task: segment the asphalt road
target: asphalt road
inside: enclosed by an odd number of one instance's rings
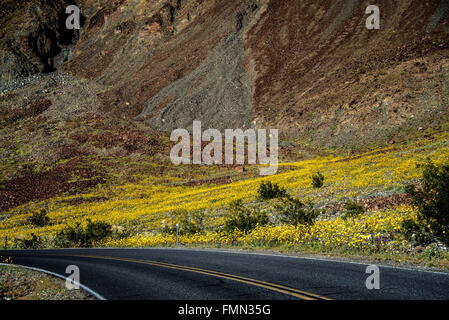
[[[380,275],[380,289],[368,290],[365,283],[370,274],[366,273],[366,264],[295,257],[211,250],[157,249],[69,249],[65,250],[0,251],[0,256],[12,258],[14,264],[35,267],[66,276],[66,268],[70,265],[78,265],[80,272],[80,283],[94,291],[106,299],[127,299],[138,300],[142,299],[161,300],[277,300],[302,299],[309,300],[332,299],[392,299],[396,300],[409,299],[449,299],[449,273],[444,273],[392,267],[379,265]]]

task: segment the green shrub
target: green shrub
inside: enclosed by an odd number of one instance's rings
[[[244,206],[242,200],[232,201],[228,208],[229,212],[228,216],[225,218],[224,231],[231,232],[236,229],[244,232],[248,232],[254,229],[258,225],[266,225],[269,223],[269,219],[266,213],[254,209],[250,209]]]
[[[53,243],[58,247],[91,247],[94,243],[102,240],[112,235],[112,226],[105,222],[93,222],[88,219],[87,224],[83,229],[82,223],[77,223],[71,226],[67,226],[62,230],[57,233]]]
[[[279,187],[279,185],[275,184],[274,184],[270,181],[264,181],[259,185],[258,194],[260,199],[265,200],[284,197],[287,195],[285,188]]]
[[[401,227],[404,233],[406,239],[414,245],[427,245],[433,242],[433,239],[430,230],[427,226],[412,219],[408,219],[403,221]]]
[[[324,179],[325,179],[324,175],[319,172],[316,173],[311,176],[312,182],[312,186],[315,188],[320,188],[324,186]]]
[[[93,241],[98,241],[102,240],[106,238],[112,234],[112,227],[109,223],[103,222],[97,221],[99,222],[92,222],[88,219],[88,223],[85,229],[86,238],[90,241],[95,242]]]
[[[314,224],[317,218],[323,211],[316,209],[313,203],[309,202],[303,203],[299,199],[291,197],[287,197],[282,199],[280,203],[276,205],[275,209],[279,217],[281,222],[285,224],[298,225],[310,225]]]
[[[57,247],[64,247],[62,248],[71,247],[84,247],[85,240],[85,235],[84,230],[81,223],[76,223],[73,225],[69,225],[64,228],[57,233],[54,239],[54,245]]]
[[[342,217],[343,219],[354,218],[359,216],[363,214],[365,211],[364,207],[354,201],[347,201],[344,205],[345,212],[344,213]]]
[[[170,234],[176,234],[176,224],[179,224],[179,235],[191,235],[203,232],[205,229],[205,222],[204,224],[205,216],[205,212],[201,210],[190,212],[184,209],[180,209],[170,213],[171,217],[174,222],[172,225],[168,225],[163,228],[163,233]]]
[[[437,165],[429,160],[424,164],[418,166],[424,171],[421,180],[421,188],[417,189],[413,184],[406,187],[406,192],[411,195],[414,205],[417,209],[418,213],[417,218],[417,223],[420,229],[414,231],[424,232],[420,237],[429,238],[429,235],[449,246],[449,163]]]
[[[31,238],[25,239],[17,239],[16,237],[15,242],[14,240],[16,246],[22,249],[38,249],[43,247],[43,241],[41,237],[37,236],[33,233],[31,234]]]
[[[43,209],[38,212],[35,212],[28,218],[28,222],[35,226],[42,227],[50,224],[50,219],[47,215],[47,214],[46,210]]]

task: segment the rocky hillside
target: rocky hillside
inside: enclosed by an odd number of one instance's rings
[[[180,127],[188,127],[194,119],[202,120],[206,125],[219,128],[277,125],[290,138],[306,138],[309,143],[328,147],[347,146],[356,147],[393,141],[399,133],[403,137],[420,128],[437,127],[448,114],[448,60],[449,2],[445,0],[421,1],[378,1],[381,12],[381,30],[367,30],[365,26],[367,1],[353,0],[319,1],[243,0],[180,0],[144,1],[140,0],[78,1],[85,19],[79,35],[64,29],[64,8],[70,1],[28,0],[15,7],[15,1],[2,1],[1,24],[2,81],[55,70],[71,51],[70,61],[59,67],[77,78],[91,80],[98,86],[93,93],[100,114],[111,114],[144,121],[152,127],[168,131]],[[78,106],[82,111],[93,106]],[[85,99],[88,105],[93,100]]]
[[[371,2],[363,0],[151,0],[0,0],[0,77],[1,169],[3,186],[8,186],[8,207],[34,199],[30,190],[42,184],[48,176],[41,171],[47,169],[58,183],[49,182],[41,199],[73,188],[72,172],[78,172],[82,182],[73,184],[78,189],[104,182],[105,171],[112,170],[110,163],[87,169],[83,159],[90,157],[123,157],[127,159],[137,153],[149,156],[156,162],[167,157],[165,134],[175,128],[189,128],[194,120],[201,120],[204,125],[216,128],[275,127],[280,129],[283,144],[294,149],[323,153],[332,150],[365,150],[371,147],[387,145],[449,129],[449,0],[418,0],[376,1],[381,11],[381,30],[367,30],[365,9]],[[78,4],[82,13],[82,29],[74,32],[65,28],[65,8],[70,4]]]

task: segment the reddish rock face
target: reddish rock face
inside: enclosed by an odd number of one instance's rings
[[[161,24],[157,22],[154,22],[147,25],[148,30],[151,32],[157,32],[161,30]]]

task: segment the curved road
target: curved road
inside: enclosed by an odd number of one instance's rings
[[[172,249],[65,249],[67,250],[0,251],[0,256],[12,258],[14,264],[35,267],[66,276],[65,272],[68,265],[79,266],[81,283],[107,299],[196,300],[275,300],[303,299],[308,300],[334,299],[449,299],[449,273],[435,272],[385,266],[380,265],[380,289],[367,290],[365,283],[370,274],[366,273],[366,264],[277,255],[244,253],[232,251]]]

